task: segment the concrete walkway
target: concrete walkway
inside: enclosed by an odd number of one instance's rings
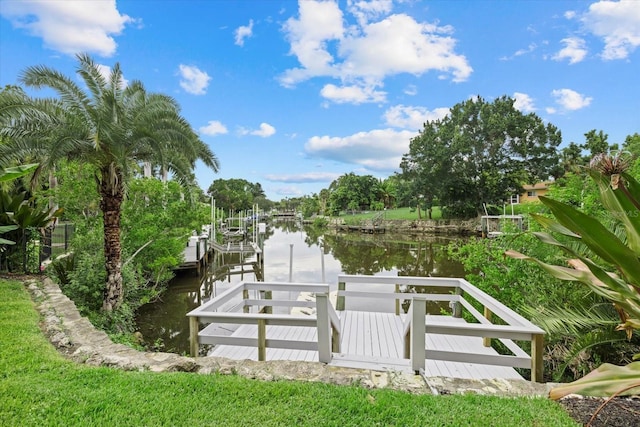
[[[441,394],[472,393],[487,395],[518,396],[547,396],[552,384],[537,384],[522,380],[467,380],[436,377],[424,378],[418,375],[393,371],[385,372],[330,366],[317,362],[281,361],[258,362],[249,360],[241,361],[215,357],[187,357],[171,353],[138,351],[121,344],[114,344],[104,331],[96,330],[88,320],[80,315],[74,303],[62,293],[58,285],[45,277],[42,282],[35,280],[24,282],[43,318],[42,329],[56,348],[63,354],[75,362],[95,366],[108,366],[125,370],[147,370],[155,372],[192,372],[202,374],[235,374],[250,378],[269,381],[286,380],[314,381],[342,385],[358,385],[368,388],[386,388],[420,394],[425,393]]]

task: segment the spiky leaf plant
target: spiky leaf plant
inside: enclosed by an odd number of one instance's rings
[[[626,172],[630,162],[624,152],[613,155],[598,155],[592,161],[589,168],[590,177],[597,183],[602,203],[611,216],[622,224],[625,233],[620,237],[611,231],[596,219],[569,205],[544,197],[539,197],[543,204],[548,207],[555,219],[538,215],[533,217],[548,231],[533,233],[543,242],[561,248],[569,255],[568,266],[551,265],[513,250],[505,252],[510,257],[535,262],[557,279],[583,283],[592,291],[610,301],[621,320],[615,329],[624,332],[629,340],[640,328],[640,184]],[[630,373],[621,380],[618,389],[614,386],[617,375],[613,369],[603,369],[597,375],[598,383],[588,382],[588,386],[582,387],[578,382],[571,392],[593,395],[610,395],[619,391],[625,394],[637,394],[640,390],[640,362],[633,362],[627,366]],[[589,256],[583,255],[574,249],[575,245],[563,242],[579,242],[588,248]],[[562,236],[562,242],[549,232]],[[628,387],[634,381],[638,382],[638,386]]]

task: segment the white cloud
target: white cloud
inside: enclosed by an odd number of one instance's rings
[[[520,49],[516,51],[513,55],[509,56],[504,56],[500,58],[500,60],[505,61],[511,60],[516,57],[525,55],[534,51],[539,47],[536,43],[532,43],[528,45],[526,49]]]
[[[382,129],[365,132],[361,132],[345,137],[315,136],[309,139],[305,145],[305,150],[309,155],[341,162],[363,166],[368,170],[390,173],[398,170],[402,155],[408,152],[410,139],[416,136],[416,132],[406,130],[398,131],[391,129]]]
[[[248,26],[242,26],[238,27],[235,31],[235,44],[243,47],[245,38],[248,38],[252,36],[253,20],[250,20]]]
[[[262,122],[260,125],[259,129],[255,130],[250,130],[243,128],[239,128],[239,135],[250,135],[259,136],[265,138],[272,136],[276,133],[276,128],[267,123]]]
[[[534,105],[533,99],[527,94],[522,93],[518,92],[514,92],[513,97],[514,101],[514,108],[524,113],[534,112],[536,109]]]
[[[342,12],[337,4],[332,2],[309,1],[299,1],[299,19],[290,18],[285,22],[283,29],[290,44],[290,53],[296,56],[302,67],[288,70],[284,74],[281,78],[281,83],[285,86],[292,86],[301,81],[314,76],[329,75],[336,74],[332,67],[333,57],[327,50],[327,41],[342,39],[344,30],[342,22],[343,18]]]
[[[564,17],[569,20],[574,19],[576,16],[577,15],[575,11],[571,10],[564,12]]]
[[[115,0],[101,1],[87,1],[42,0],[38,1],[3,1],[0,10],[0,14],[12,22],[13,27],[24,29],[33,36],[42,38],[46,47],[62,53],[71,55],[82,52],[93,53],[106,57],[112,56],[116,52],[117,45],[113,37],[121,34],[127,24],[136,23],[135,19],[120,13],[117,9]]]
[[[605,42],[605,46],[601,55],[604,60],[625,59],[640,45],[640,6],[636,0],[608,1],[604,0],[591,4],[587,13],[582,17],[582,21],[586,28],[595,35],[602,38]]]
[[[386,92],[377,91],[372,87],[365,87],[356,85],[339,87],[332,84],[326,84],[320,92],[321,96],[336,103],[346,103],[357,104],[375,102],[384,102],[386,98]]]
[[[332,77],[340,80],[342,87],[352,89],[358,87],[363,92],[375,93],[377,88],[382,87],[385,77],[403,73],[418,75],[431,71],[440,72],[439,78],[451,78],[454,82],[466,81],[473,71],[464,56],[455,52],[456,41],[451,36],[452,27],[418,22],[406,14],[395,14],[373,22],[391,11],[391,2],[385,1],[364,2],[348,1],[348,10],[356,16],[358,23],[347,27],[342,11],[336,2],[300,0],[298,17],[289,18],[282,28],[290,45],[290,53],[298,59],[300,67],[286,70],[280,77],[280,83],[288,88],[313,77]],[[337,96],[335,101],[348,102],[349,96]],[[364,102],[361,97],[351,96],[356,102]],[[334,85],[324,89],[335,91],[338,86]]]
[[[286,187],[281,187],[274,190],[276,194],[287,197],[291,196],[293,197],[297,197],[301,196],[305,194],[302,190],[294,186],[290,186]]]
[[[209,121],[207,125],[199,128],[199,133],[210,136],[214,136],[222,134],[227,134],[228,130],[226,126],[219,121]]]
[[[568,37],[561,41],[566,46],[557,53],[551,58],[557,61],[560,61],[564,59],[569,59],[569,64],[572,64],[580,62],[584,59],[588,51],[585,47],[585,42],[583,39],[576,37]]]
[[[573,90],[564,88],[564,89],[553,90],[551,94],[555,98],[555,102],[559,105],[565,110],[571,111],[581,109],[589,106],[592,100],[592,97],[587,97]]]
[[[473,69],[468,65],[465,56],[454,54],[455,40],[447,35],[453,30],[449,27],[439,27],[435,25],[419,23],[408,15],[400,14],[390,16],[379,22],[371,23],[363,27],[363,35],[345,38],[341,43],[339,49],[340,55],[348,59],[341,65],[341,75],[348,76],[382,78],[386,76],[402,73],[409,73],[417,75],[432,70],[451,75],[454,82],[466,81]]]
[[[360,25],[366,24],[370,19],[374,19],[391,12],[393,4],[391,0],[374,0],[364,1],[348,0],[347,4],[348,6],[348,11],[356,17]]]
[[[310,173],[294,174],[289,174],[285,175],[281,174],[269,174],[265,176],[266,179],[271,181],[278,182],[301,183],[324,182],[329,182],[333,181],[338,178],[341,174],[340,173],[324,172],[308,172]]]
[[[179,74],[181,78],[179,85],[187,92],[194,95],[201,95],[205,94],[211,78],[207,73],[194,66],[188,66],[180,63],[179,68]]]
[[[404,89],[404,93],[410,96],[415,96],[418,92],[418,90],[416,86],[414,85],[409,85]]]
[[[390,108],[384,113],[384,117],[387,124],[391,126],[403,129],[418,130],[422,129],[425,122],[438,120],[443,118],[449,114],[449,108],[437,108],[432,111],[430,111],[423,107],[418,107],[399,105],[397,105]]]

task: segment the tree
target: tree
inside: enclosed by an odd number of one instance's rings
[[[141,82],[133,81],[126,86],[119,63],[113,67],[108,78],[104,77],[99,66],[88,55],[78,55],[78,73],[87,91],[74,81],[55,70],[44,66],[28,67],[19,80],[28,87],[54,89],[58,98],[31,98],[16,90],[3,91],[0,97],[0,121],[2,134],[8,137],[6,143],[0,146],[0,165],[8,164],[12,160],[35,152],[43,159],[42,166],[52,171],[58,161],[65,159],[76,159],[96,166],[95,178],[100,196],[100,205],[104,226],[104,252],[107,277],[102,308],[108,312],[118,308],[123,299],[120,216],[127,182],[141,163],[158,161],[179,179],[188,180],[198,158],[215,171],[219,168],[217,158],[197,136],[189,124],[180,114],[178,104],[169,96],[147,92]]]
[[[597,155],[603,154],[603,153],[607,154],[611,149],[615,149],[618,147],[610,147],[608,141],[608,135],[601,130],[598,133],[594,128],[588,132],[584,134],[585,138],[585,142],[582,147],[589,152],[585,159],[585,163],[588,163],[589,159]]]
[[[260,183],[252,183],[244,179],[217,179],[208,188],[207,193],[215,199],[217,206],[225,209],[229,209],[234,212],[251,209],[256,199],[260,200],[264,200],[264,192]]]
[[[452,106],[449,116],[442,119],[427,122],[419,135],[411,140],[409,153],[404,155],[401,164],[403,178],[413,182],[416,187],[414,197],[420,196],[426,203],[430,203],[436,198],[446,207],[449,215],[472,216],[482,211],[483,203],[498,204],[521,192],[523,184],[547,180],[550,176],[559,175],[559,159],[557,148],[561,141],[560,131],[553,124],[546,124],[536,115],[532,113],[526,115],[514,108],[514,100],[507,97],[499,98],[490,103],[479,97]]]
[[[581,154],[582,150],[581,146],[573,142],[572,142],[561,150],[561,160],[563,169],[565,173],[569,172],[573,172],[577,171],[578,167],[583,166],[585,163]]]
[[[625,139],[623,146],[623,150],[629,151],[636,160],[640,157],[640,133],[637,132],[632,135],[628,135]]]
[[[369,209],[372,203],[379,200],[379,183],[377,179],[370,175],[359,176],[353,173],[349,173],[341,176],[330,184],[329,191],[330,191],[329,200],[330,210],[332,214],[337,214],[342,210],[352,210],[352,211]]]
[[[378,186],[378,190],[383,203],[385,208],[391,208],[395,202],[397,195],[396,180],[392,177],[380,181]]]

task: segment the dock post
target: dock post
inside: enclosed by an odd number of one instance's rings
[[[413,308],[411,322],[411,364],[412,368],[416,374],[419,373],[420,369],[424,369],[426,365],[426,323],[426,300],[421,298],[414,298],[412,302]]]
[[[199,340],[198,336],[199,328],[199,321],[198,317],[189,317],[190,337],[190,353],[192,357],[197,357],[199,349]]]
[[[245,313],[249,313],[250,311],[250,306],[247,305],[245,301],[249,299],[249,292],[246,288],[242,290],[243,305],[243,312]]]
[[[271,300],[272,298],[272,291],[270,290],[266,290],[268,291],[264,291],[264,299],[267,300]],[[268,314],[272,314],[273,312],[273,306],[270,305],[268,306],[265,305],[265,313]]]
[[[328,293],[316,293],[316,306],[317,328],[318,346],[319,362],[324,363],[329,363],[332,357],[331,348],[331,339],[329,315],[328,306],[329,302]]]
[[[400,301],[396,296],[395,301],[395,313],[397,317],[400,313]],[[396,284],[395,287],[395,292],[396,294],[400,292],[400,285]]]
[[[462,305],[459,301],[454,302],[454,303],[452,316],[456,318],[461,318],[462,316]],[[464,296],[464,292],[459,286],[455,288],[455,295],[458,295],[460,299]]]
[[[340,311],[344,311],[345,309],[345,296],[340,294],[340,291],[345,291],[346,287],[346,283],[344,282],[339,282],[338,285],[338,294],[336,302],[336,310]]]
[[[492,317],[492,313],[490,309],[485,306],[484,309],[484,316],[487,320],[491,321]],[[486,347],[491,347],[491,338],[485,337],[483,339],[483,346]]]
[[[532,334],[531,359],[531,381],[541,383],[543,382],[543,375],[544,371],[543,362],[544,338],[544,334]]]
[[[290,249],[289,276],[289,281],[290,283],[294,280],[292,280],[293,274],[293,246],[295,245],[291,244],[290,245]]]
[[[266,319],[259,319],[258,322],[258,361],[266,361]]]

